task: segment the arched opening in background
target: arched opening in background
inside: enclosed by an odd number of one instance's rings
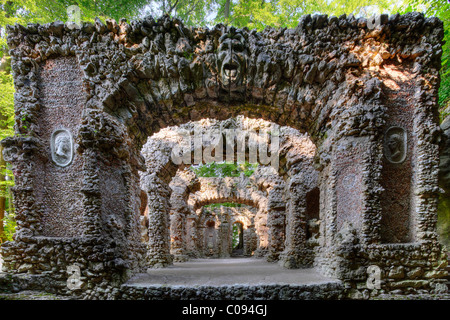
[[[263,257],[272,262],[277,261],[285,248],[286,228],[297,229],[297,226],[287,224],[295,221],[287,216],[292,212],[286,213],[285,181],[291,179],[316,184],[317,174],[311,163],[317,149],[309,136],[296,129],[256,117],[237,116],[223,120],[208,118],[163,129],[149,138],[142,151],[147,171],[141,174],[141,188],[147,189],[150,215],[149,231],[150,265],[169,265],[174,261],[186,261],[190,258],[201,257],[207,255],[211,258],[222,257],[227,251],[228,256],[233,255]],[[238,240],[231,246],[233,224],[236,220],[222,226],[222,221],[216,219],[214,229],[199,220],[196,210],[206,205],[229,202],[261,208],[265,207],[252,223],[246,221],[233,227]],[[220,178],[235,178],[236,182],[229,180],[215,190],[197,189],[195,179]],[[290,202],[295,203],[305,194],[297,194]],[[288,247],[294,246],[294,237],[304,237],[296,234],[289,241]],[[201,141],[194,140],[197,134],[201,134]],[[190,204],[190,195],[195,195],[195,200]],[[162,244],[164,239],[170,239],[170,244]],[[229,251],[225,249],[225,242],[230,243]],[[318,205],[312,204],[312,210],[318,210]],[[175,161],[173,157],[174,153],[180,157]],[[196,155],[204,156],[197,162]],[[221,161],[216,160],[216,156],[223,156]],[[213,239],[213,231],[216,235],[215,246]],[[183,171],[191,173],[178,176]],[[267,220],[261,225],[262,216]],[[245,245],[249,238],[252,245]],[[225,229],[229,235],[224,237]],[[221,241],[227,237],[230,241]],[[304,228],[299,221],[299,227]]]
[[[306,239],[309,239],[315,236],[318,236],[319,231],[320,209],[320,190],[318,187],[313,189],[306,194],[306,220],[308,224],[306,231]]]
[[[233,224],[232,231],[232,248],[233,248],[232,252],[232,256],[242,256],[244,251],[244,230],[242,222],[237,221]]]
[[[206,255],[209,256],[213,254],[213,251],[216,245],[216,238],[215,225],[215,221],[207,221],[206,224],[205,229],[206,227],[205,234],[205,239]]]

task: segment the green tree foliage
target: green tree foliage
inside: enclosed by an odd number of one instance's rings
[[[241,231],[238,224],[236,222],[232,227],[232,248],[234,249],[239,245],[240,239],[240,231]]]
[[[144,9],[152,1],[148,0],[79,0],[75,1],[71,0],[0,0],[0,31],[1,35],[0,46],[0,59],[5,52],[5,25],[17,23],[25,25],[28,23],[39,23],[43,24],[55,21],[61,21],[65,22],[69,20],[68,8],[73,5],[77,5],[80,9],[82,21],[94,21],[96,16],[103,20],[108,18],[112,18],[118,21],[122,18],[131,19],[137,19]]]
[[[399,8],[399,11],[403,13],[415,11],[423,12],[427,16],[435,16],[441,19],[444,24],[444,39],[445,43],[443,47],[441,78],[441,84],[439,94],[439,102],[441,109],[442,118],[450,113],[449,107],[450,105],[450,3],[446,0],[407,0],[405,5]]]
[[[260,0],[245,0],[231,1],[230,6],[230,16],[226,18],[226,12],[225,8],[228,1],[224,0],[219,0],[218,3],[219,8],[215,22],[229,23],[237,27],[248,27],[250,30],[255,28],[260,31],[267,27],[273,27],[277,28],[282,27],[295,28],[301,16],[307,14],[321,13],[330,15],[353,14],[357,16],[366,16],[375,13],[381,13],[389,10],[392,6],[393,0],[338,0],[331,1],[325,0],[274,0],[270,1]]]
[[[257,164],[251,164],[247,162],[241,164],[222,162],[224,163],[218,163],[214,162],[206,164],[195,166],[191,166],[191,168],[198,177],[239,177],[242,173],[246,176],[251,176],[257,167]]]
[[[14,89],[12,75],[4,71],[0,71],[0,129],[0,141],[6,137],[14,135],[13,129],[14,121]]]
[[[216,6],[216,0],[161,0],[157,1],[152,1],[151,4],[145,7],[145,13],[155,16],[160,16],[167,13],[170,16],[177,17],[182,20],[185,25],[190,26],[206,26],[211,22],[211,18],[214,14],[214,9]]]
[[[206,205],[203,207],[210,208],[227,207],[242,207],[243,205],[239,203],[229,202],[225,202],[223,203],[215,203],[207,205]]]
[[[0,145],[0,222],[0,243],[6,240],[11,240],[15,229],[15,224],[10,187],[13,186],[13,176],[11,171],[3,159],[2,153],[2,148]],[[12,75],[4,71],[0,71],[0,140],[6,137],[13,135],[14,113],[14,91]]]
[[[20,23],[27,22],[48,23],[56,20],[63,21],[68,21],[68,17],[67,8],[73,5],[77,5],[81,11],[81,17],[83,21],[93,21],[97,16],[104,19],[111,18],[118,20],[122,18],[130,19],[138,17],[143,8],[151,2],[148,0],[80,0],[75,1],[71,0],[1,0],[7,7],[9,14],[14,21]]]

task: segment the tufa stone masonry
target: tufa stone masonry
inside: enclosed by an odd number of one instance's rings
[[[437,221],[440,128],[437,102],[443,27],[441,20],[414,13],[402,15],[381,15],[378,26],[370,29],[366,20],[348,16],[305,15],[295,29],[248,30],[221,25],[210,28],[187,28],[181,21],[167,17],[132,21],[83,23],[79,29],[72,29],[61,22],[9,26],[7,31],[15,85],[16,136],[3,140],[4,158],[12,164],[16,184],[13,190],[18,228],[13,241],[2,245],[3,267],[13,288],[21,285],[88,299],[117,299],[137,295],[123,295],[123,285],[132,275],[194,257],[230,255],[229,231],[234,222],[240,222],[243,229],[243,254],[259,256],[288,268],[314,268],[324,275],[338,280],[347,291],[365,291],[369,267],[379,267],[381,278],[379,292],[444,291],[447,258],[437,236]],[[170,162],[170,150],[177,140],[169,134],[174,127],[189,128],[222,125],[240,128],[266,126],[269,122],[282,128],[279,172],[222,179],[195,178],[185,166]],[[67,287],[69,266],[79,267],[82,285],[74,290]],[[238,202],[249,207],[207,210],[204,205],[222,202]]]

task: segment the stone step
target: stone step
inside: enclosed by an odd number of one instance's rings
[[[211,285],[206,284],[184,285],[164,285],[148,283],[131,284],[126,283],[121,286],[118,299],[123,300],[134,300],[138,299],[153,300],[176,299],[184,299],[207,300],[211,299],[230,300],[255,300],[259,299],[268,300],[335,300],[345,298],[345,288],[343,284],[338,282],[328,282],[323,283],[307,284],[302,285],[270,284],[265,285],[257,284]]]

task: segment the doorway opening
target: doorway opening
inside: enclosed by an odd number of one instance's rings
[[[243,256],[244,254],[244,231],[243,224],[240,222],[236,222],[233,224],[232,233],[232,248],[233,246],[232,252],[232,256]]]

